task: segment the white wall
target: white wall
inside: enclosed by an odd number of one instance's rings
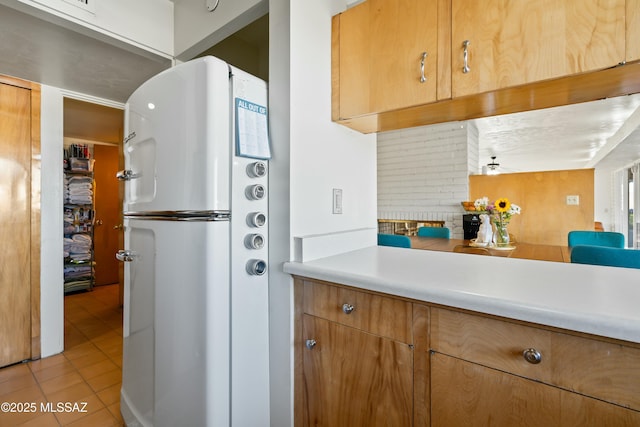
[[[41,356],[46,357],[63,351],[64,326],[63,259],[63,182],[63,97],[60,90],[53,87],[41,85],[41,94],[41,237]]]
[[[615,188],[612,173],[610,170],[604,170],[596,168],[594,174],[594,220],[602,222],[605,231],[614,231],[614,221],[612,209],[614,204],[613,193],[615,191],[622,191]]]
[[[462,221],[463,210],[460,202],[468,199],[469,187],[468,174],[478,172],[478,131],[473,123],[466,122],[453,122],[387,132],[378,134],[378,178],[377,207],[378,217],[382,219],[433,220],[445,221],[445,227],[449,227],[454,238],[463,238]]]
[[[172,57],[174,52],[173,25],[173,2],[169,0],[117,0],[95,1],[90,2],[94,7],[92,12],[73,4],[80,3],[76,0],[0,0],[0,3],[55,23],[67,28],[76,29],[83,27],[105,35],[109,37],[166,57]]]
[[[175,31],[174,40],[175,56],[182,61],[187,60],[199,54],[268,12],[269,8],[269,0],[236,0],[230,1],[220,0],[217,8],[211,12],[207,10],[205,0],[174,0],[174,25]]]
[[[330,119],[331,69],[331,14],[344,7],[345,1],[328,0],[312,1],[270,0],[270,22],[270,119],[273,156],[270,165],[270,231],[271,377],[271,425],[282,427],[292,426],[293,406],[292,398],[293,388],[293,313],[291,277],[281,272],[281,263],[292,259],[293,237],[309,235],[319,236],[371,227],[369,242],[375,242],[376,206],[376,160],[375,135],[363,135],[332,123]],[[344,196],[344,214],[335,216],[331,212],[332,188],[342,188]],[[345,250],[343,246],[328,242],[328,253],[339,253]]]
[[[292,427],[293,407],[292,397],[293,389],[293,326],[292,317],[293,297],[290,276],[282,272],[282,263],[290,260],[291,233],[290,228],[290,148],[290,62],[290,21],[289,0],[269,0],[269,103],[270,137],[272,148],[272,156],[269,167],[269,225],[270,231],[269,251],[270,265],[269,269],[270,341],[270,390],[271,426]]]

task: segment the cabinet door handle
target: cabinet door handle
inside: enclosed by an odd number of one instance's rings
[[[526,361],[532,364],[538,364],[542,361],[542,356],[540,352],[533,348],[528,348],[523,351],[523,356]]]
[[[307,339],[305,344],[308,349],[311,350],[315,347],[317,343],[316,340],[312,339]]]
[[[470,40],[465,40],[463,43],[463,56],[464,60],[463,69],[462,68],[463,73],[467,73],[471,71],[468,65],[468,48],[470,44]]]
[[[343,303],[342,309],[345,314],[351,314],[355,308],[353,305],[346,303],[344,305]]]
[[[425,63],[427,56],[427,52],[423,52],[422,54],[420,67],[421,71],[421,75],[420,80],[421,83],[425,83],[427,79],[426,80],[425,71]]]

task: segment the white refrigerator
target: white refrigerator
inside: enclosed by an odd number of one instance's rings
[[[125,114],[124,168],[117,177],[124,182],[125,247],[115,256],[125,263],[124,332],[121,401],[121,411],[127,426],[216,426],[256,427],[269,425],[268,217],[268,160],[270,156],[267,126],[267,88],[265,82],[212,57],[204,57],[176,66],[157,75],[139,87],[127,101]]]

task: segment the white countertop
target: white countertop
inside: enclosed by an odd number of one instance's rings
[[[284,264],[284,272],[292,274],[443,305],[633,342],[640,343],[640,269],[631,269],[518,259],[389,247],[374,246],[304,263],[290,262]]]

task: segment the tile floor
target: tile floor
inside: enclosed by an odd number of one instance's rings
[[[98,286],[92,291],[65,296],[65,351],[61,354],[0,369],[0,404],[7,402],[15,404],[13,409],[18,409],[17,404],[27,404],[27,409],[35,411],[15,413],[0,411],[0,426],[25,426],[34,427],[77,426],[95,427],[124,425],[120,412],[119,396],[121,381],[122,349],[122,311],[118,303],[118,285]],[[60,403],[62,411],[54,413]]]

